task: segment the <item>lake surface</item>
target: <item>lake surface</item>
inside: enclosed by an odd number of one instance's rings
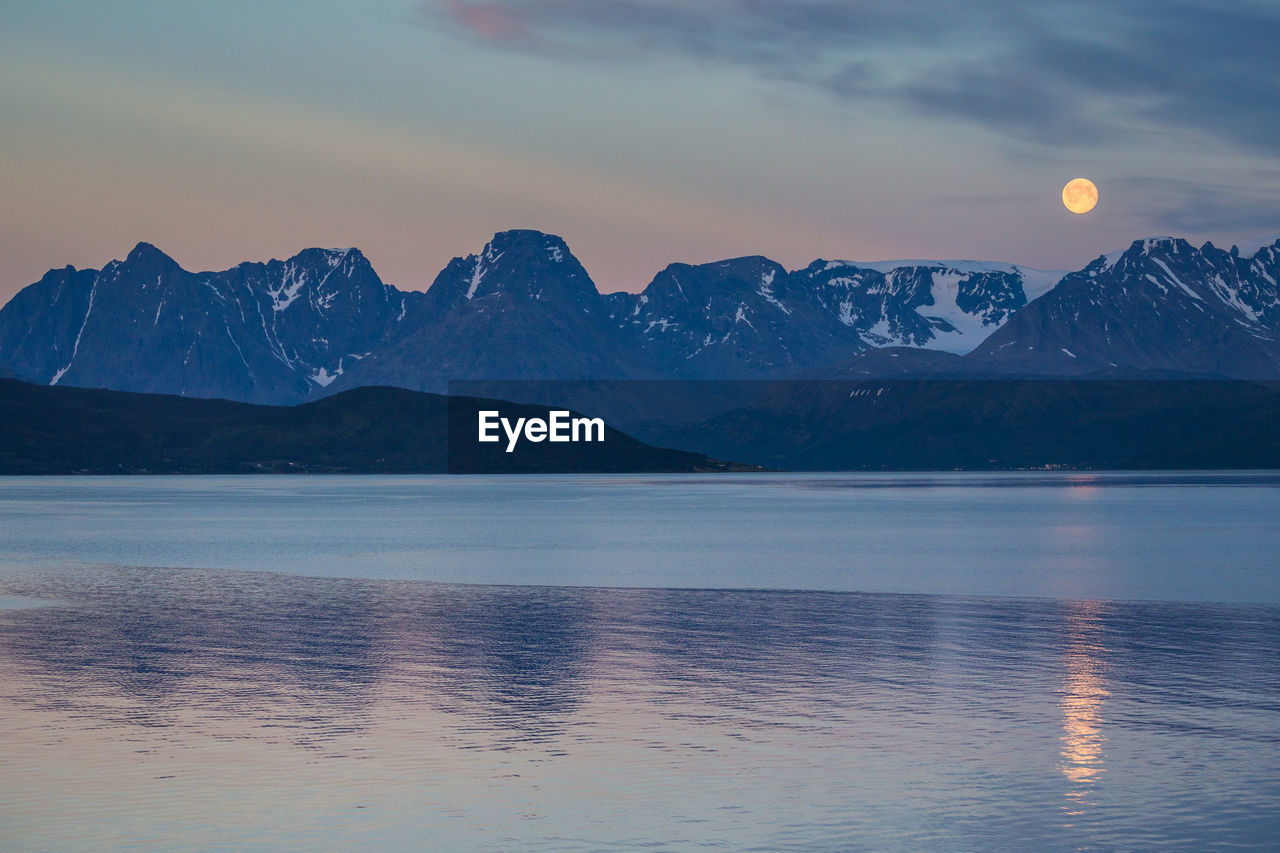
[[[276,848],[922,850],[1275,849],[1280,824],[1280,479],[1270,475],[1018,475],[725,476],[721,477],[3,479],[0,494],[0,848],[22,850],[133,847],[144,849]]]
[[[313,576],[412,579],[454,583],[643,587],[754,588],[937,594],[1280,603],[1280,474],[1007,474],[478,477],[270,477],[0,478],[0,568],[75,563],[274,571]]]

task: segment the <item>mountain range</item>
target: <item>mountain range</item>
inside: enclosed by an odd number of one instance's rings
[[[761,256],[665,267],[641,293],[602,293],[562,239],[534,230],[500,232],[477,253],[453,258],[425,292],[400,290],[383,282],[359,250],[308,249],[283,262],[245,263],[221,272],[190,272],[146,242],[101,269],[55,268],[0,308],[0,373],[40,383],[280,404],[300,403],[359,386],[386,385],[440,393],[454,379],[750,379],[933,376],[1115,376],[1130,370],[1243,379],[1280,378],[1280,239],[1252,248],[1227,250],[1168,237],[1143,239],[1070,273],[1042,272],[1012,264],[966,261],[855,262],[819,260],[794,271]]]

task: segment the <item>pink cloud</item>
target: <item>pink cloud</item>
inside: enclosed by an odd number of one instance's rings
[[[449,0],[445,7],[446,14],[460,26],[485,40],[510,45],[530,45],[536,40],[529,26],[529,21],[512,9],[510,5],[493,2],[469,2],[465,0]]]

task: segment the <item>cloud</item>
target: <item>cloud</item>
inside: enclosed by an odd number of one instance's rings
[[[1111,180],[1108,185],[1117,195],[1133,200],[1135,214],[1155,232],[1174,234],[1219,234],[1234,240],[1280,233],[1280,213],[1272,193],[1265,191],[1264,186],[1275,186],[1277,175],[1269,175],[1252,187],[1209,184],[1193,180],[1158,177],[1140,177]]]
[[[672,57],[744,68],[764,78],[786,80],[844,102],[880,102],[926,116],[977,123],[1009,136],[1048,145],[1085,144],[1153,131],[1186,131],[1266,152],[1280,151],[1280,5],[1260,0],[1224,0],[1212,4],[1171,0],[1092,0],[1070,3],[1025,3],[1012,0],[920,1],[896,4],[867,0],[428,0],[419,4],[420,17],[434,25],[455,27],[490,45],[574,60],[637,62]]]
[[[529,22],[514,9],[508,8],[509,4],[490,2],[466,2],[462,0],[451,0],[446,5],[447,15],[465,29],[486,41],[506,46],[515,46],[527,49],[536,46],[537,42],[530,30]]]

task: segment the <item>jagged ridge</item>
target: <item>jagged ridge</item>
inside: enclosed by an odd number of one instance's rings
[[[562,239],[536,230],[499,232],[480,252],[451,260],[424,294],[385,285],[359,250],[308,249],[285,261],[246,263],[222,272],[191,273],[146,242],[99,270],[54,269],[0,308],[0,366],[16,375],[46,383],[277,403],[298,402],[346,388],[379,384],[442,392],[452,379],[765,378],[801,375],[900,375],[980,371],[1067,375],[1122,368],[1273,378],[1280,374],[1280,239],[1249,254],[1168,238],[1148,238],[1061,277],[1007,264],[964,261],[849,262],[819,260],[795,272],[759,255],[699,265],[671,264],[641,293],[602,294]]]

